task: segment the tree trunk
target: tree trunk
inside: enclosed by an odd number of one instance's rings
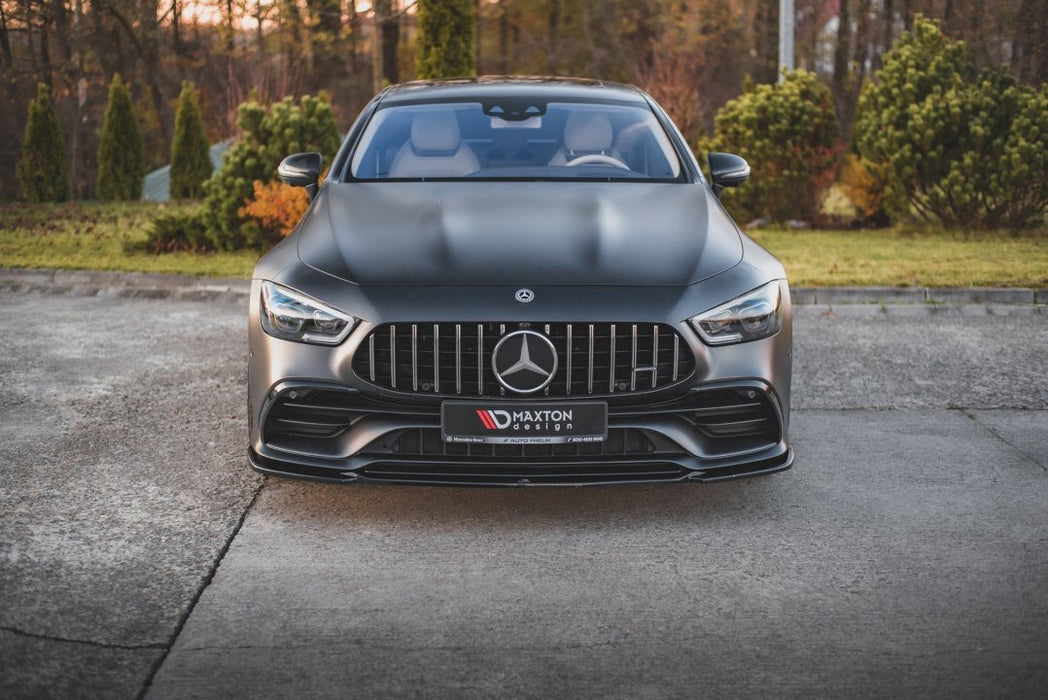
[[[772,84],[777,83],[778,75],[778,3],[773,0],[763,0],[758,3],[755,19],[755,37],[757,60],[753,78],[757,83]]]
[[[956,35],[956,30],[957,10],[955,0],[945,0],[945,2],[942,19],[942,26],[946,34],[952,37]]]
[[[508,61],[509,23],[508,12],[506,0],[500,0],[499,5],[499,19],[500,73],[506,76],[509,72]]]
[[[69,71],[72,55],[72,50],[69,32],[69,15],[65,0],[52,0],[51,5],[52,20],[55,28],[56,43],[58,48],[59,58],[63,64],[62,69]]]
[[[349,42],[349,64],[351,74],[355,76],[358,68],[357,62],[358,40],[357,32],[359,31],[359,17],[356,6],[356,0],[349,0],[349,23],[350,29]]]
[[[397,50],[399,39],[399,16],[393,16],[393,5],[392,0],[375,0],[373,4],[374,35],[373,48],[373,74],[374,92],[379,92],[383,87],[384,83],[392,84],[398,82]]]
[[[0,2],[0,66],[10,69],[13,65],[13,56],[11,50],[7,25],[6,15],[4,11],[2,2]]]
[[[383,72],[385,80],[390,84],[400,83],[399,70],[399,54],[400,22],[401,14],[395,11],[397,8],[394,0],[393,11],[385,20],[382,29]]]
[[[48,26],[50,22],[48,18],[41,13],[40,34],[40,47],[41,69],[43,73],[43,80],[52,90],[54,86],[52,73],[53,69],[48,38]]]
[[[72,135],[72,146],[70,154],[70,175],[75,197],[80,198],[84,196],[86,188],[84,183],[80,182],[81,158],[81,133],[83,118],[83,113],[87,99],[87,82],[83,76],[85,47],[83,41],[83,0],[76,0],[74,5],[73,28],[73,44],[76,48],[76,54],[74,58],[74,77],[77,89],[76,109]]]
[[[32,14],[32,0],[22,0],[25,25],[25,32],[29,58],[30,58],[30,69],[32,74],[37,74],[37,69],[36,53],[34,45]]]
[[[482,0],[474,0],[474,30],[475,34],[474,53],[474,63],[478,75],[482,75],[484,72],[482,68]]]
[[[836,105],[839,119],[844,123],[844,115],[849,96],[848,91],[849,58],[851,54],[851,32],[850,0],[840,0],[840,7],[838,16],[839,24],[834,55],[834,63],[832,79],[832,90]]]
[[[1043,83],[1048,77],[1048,30],[1045,26],[1048,21],[1048,0],[1023,0],[1017,18],[1012,50],[1012,60],[1017,77],[1023,81],[1035,85]]]
[[[166,99],[166,79],[161,60],[160,43],[161,35],[158,17],[160,0],[150,0],[140,3],[139,30],[141,34],[142,50],[141,57],[144,64],[144,73],[149,84],[153,106],[160,124],[164,152],[170,152],[173,123],[171,112]]]
[[[559,52],[558,37],[560,26],[560,0],[549,0],[547,23],[547,48],[548,70],[551,75],[557,75],[560,71],[558,58]]]
[[[172,40],[173,50],[177,58],[183,58],[184,48],[181,32],[181,17],[182,7],[179,0],[172,0],[171,6],[172,24]]]
[[[856,29],[852,62],[853,70],[846,93],[846,97],[840,117],[842,133],[846,143],[850,137],[850,132],[858,98],[866,78],[868,70],[870,43],[870,26],[872,7],[872,0],[857,0],[857,6]]]
[[[1036,37],[1033,43],[1031,54],[1032,62],[1032,68],[1028,77],[1029,82],[1036,85],[1043,85],[1048,79],[1048,0],[1038,0],[1033,23],[1030,28],[1037,27]]]
[[[256,21],[255,44],[256,42],[257,61],[261,64],[265,62],[265,38],[263,26],[263,22],[265,18],[264,7],[261,0],[256,0],[255,9],[253,16]]]

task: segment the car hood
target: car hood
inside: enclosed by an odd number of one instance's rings
[[[737,229],[707,189],[699,184],[605,182],[457,182],[332,183],[322,189],[297,233],[299,257],[309,266],[347,281],[365,285],[613,285],[674,286],[699,282],[740,262],[743,248]]]

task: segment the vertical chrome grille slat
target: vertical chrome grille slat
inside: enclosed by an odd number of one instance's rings
[[[589,324],[588,331],[588,393],[592,394],[594,387],[594,353],[595,333],[593,324]]]
[[[478,323],[477,328],[478,341],[477,356],[478,378],[478,394],[483,395],[483,369],[484,347],[484,341],[483,324]]]
[[[569,323],[566,328],[566,387],[567,396],[571,394],[572,382],[572,325]],[[547,324],[547,336],[549,327]]]
[[[376,378],[376,365],[375,342],[375,335],[373,333],[369,335],[369,354],[370,376],[370,381],[375,382]]]
[[[390,343],[391,365],[391,384],[392,388],[397,388],[397,368],[396,345],[396,325],[392,324],[390,327]]]
[[[653,369],[652,378],[652,389],[656,388],[658,381],[658,361],[659,339],[659,329],[658,325],[653,325],[653,356],[652,365]]]
[[[563,380],[557,379],[545,389],[545,396],[617,395],[623,393],[662,390],[690,376],[695,366],[684,338],[674,326],[656,323],[594,323],[496,322],[441,323],[408,321],[386,324],[373,328],[353,359],[353,370],[360,379],[384,388],[400,392],[469,397],[514,396],[494,381],[485,382],[486,365],[491,363],[493,346],[505,335],[523,328],[545,333],[554,346]],[[462,335],[472,333],[475,324],[476,339]],[[454,328],[454,341],[448,338]],[[384,351],[388,340],[389,355]],[[581,325],[583,338],[576,327]]]
[[[630,390],[633,391],[636,389],[636,376],[638,367],[637,362],[637,349],[638,339],[637,324],[632,324],[632,341],[631,364],[630,386]]]
[[[675,332],[674,337],[673,364],[672,375],[672,379],[675,383],[678,379],[679,353],[679,337]]]
[[[439,329],[439,324],[433,324],[433,354],[434,360],[433,362],[434,372],[433,376],[434,380],[434,393],[440,393],[440,355],[439,340],[440,336]]]
[[[412,364],[412,383],[413,391],[418,391],[418,329],[416,324],[412,324],[411,329],[411,342]]]
[[[456,340],[455,347],[456,388],[456,394],[462,394],[461,368],[462,353],[461,344],[461,324],[455,324],[455,336]]]

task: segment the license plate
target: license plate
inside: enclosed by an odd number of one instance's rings
[[[522,403],[492,401],[488,402],[445,402],[442,406],[442,432],[445,443],[534,444],[554,444],[604,441],[607,433],[607,404],[602,402]]]

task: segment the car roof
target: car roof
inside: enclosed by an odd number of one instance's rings
[[[466,100],[472,101],[488,97],[536,99],[564,101],[578,100],[591,101],[609,100],[635,102],[642,105],[646,102],[644,94],[636,87],[619,83],[583,78],[532,76],[481,76],[483,77],[412,81],[391,86],[384,91],[381,98],[382,103],[414,103],[432,101],[436,102]]]

